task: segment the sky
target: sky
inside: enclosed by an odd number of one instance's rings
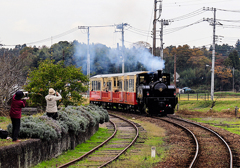
[[[90,43],[100,43],[112,48],[116,48],[118,42],[121,47],[122,34],[115,26],[123,23],[129,24],[125,27],[124,36],[124,44],[128,49],[135,43],[139,41],[147,42],[152,46],[152,40],[151,33],[153,25],[153,14],[154,0],[37,0],[0,0],[0,43],[9,48],[19,44],[27,44],[27,46],[33,46],[40,47],[44,45],[49,46],[60,41],[67,41],[71,42],[75,40],[82,43],[87,43],[87,36],[86,29],[78,29],[78,26],[90,26]],[[213,18],[213,11],[203,11],[203,7],[210,7],[217,8],[216,17],[220,25],[216,26],[216,35],[220,38],[215,42],[220,45],[223,44],[235,45],[236,41],[240,38],[240,0],[162,0],[162,11],[160,15],[160,19],[170,20],[170,24],[163,27],[163,36],[164,48],[171,45],[175,46],[187,44],[191,47],[199,47],[204,46],[209,47],[213,41],[213,27],[207,21],[203,21],[203,18]],[[157,24],[157,30],[160,30],[160,21]],[[157,38],[157,46],[160,46],[160,40]],[[200,23],[192,24],[198,22]]]

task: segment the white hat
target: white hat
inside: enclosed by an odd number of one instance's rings
[[[50,95],[54,95],[55,93],[55,91],[52,87],[51,89],[50,87],[49,92]]]

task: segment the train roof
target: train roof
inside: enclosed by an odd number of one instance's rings
[[[148,71],[137,71],[133,72],[122,73],[110,74],[104,74],[92,76],[90,79],[95,78],[102,78],[111,77],[126,76],[133,76],[137,74],[148,73]]]

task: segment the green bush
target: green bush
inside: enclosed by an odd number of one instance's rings
[[[52,139],[52,140],[56,139],[61,138],[62,134],[65,134],[69,132],[73,132],[76,136],[80,132],[85,132],[89,126],[94,126],[100,123],[108,122],[109,120],[108,112],[104,108],[93,105],[89,105],[87,106],[70,106],[63,108],[58,111],[58,116],[57,120],[50,118],[45,114],[43,116],[37,117],[28,116],[21,119],[21,123],[19,137],[22,138],[37,138],[48,141]],[[12,124],[9,124],[7,128],[9,133],[13,132],[12,131]]]

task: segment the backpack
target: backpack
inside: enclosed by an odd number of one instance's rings
[[[2,139],[6,139],[8,135],[8,132],[4,130],[0,129],[0,138]]]

